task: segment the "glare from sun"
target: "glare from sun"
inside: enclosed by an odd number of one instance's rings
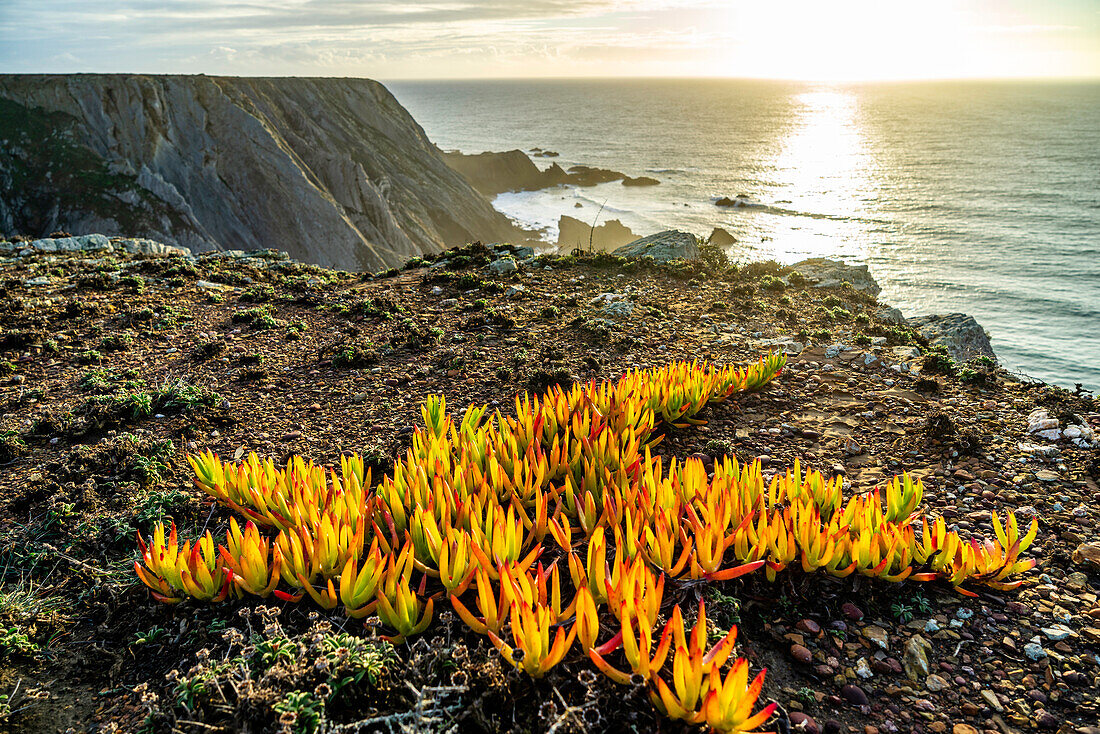
[[[966,67],[976,42],[949,3],[933,1],[918,4],[857,0],[824,3],[817,0],[777,0],[765,3],[732,3],[727,11],[730,46],[725,62],[731,75],[747,75],[776,78],[836,81],[948,77]]]

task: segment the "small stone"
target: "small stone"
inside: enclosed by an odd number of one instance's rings
[[[822,734],[841,734],[845,729],[844,725],[839,721],[834,719],[830,719],[825,722],[822,732]]]
[[[915,682],[925,679],[930,673],[928,654],[931,650],[931,644],[921,636],[915,635],[907,642],[902,664],[908,678]]]
[[[816,622],[809,619],[803,619],[796,624],[796,628],[803,632],[815,636],[821,632],[821,626]]]
[[[841,696],[850,703],[859,706],[863,706],[869,704],[869,700],[863,689],[856,685],[852,684],[846,684],[841,690]]]
[[[810,650],[804,646],[799,644],[795,644],[791,646],[790,651],[791,656],[797,661],[804,664],[810,664],[812,661],[812,654]]]
[[[518,270],[518,266],[515,260],[510,257],[509,257],[491,262],[488,267],[491,272],[502,275],[514,273]]]
[[[861,630],[862,636],[881,649],[888,650],[888,635],[884,629],[876,625],[869,625]]]
[[[938,692],[946,689],[949,685],[948,681],[936,674],[930,674],[925,681],[925,687],[932,692]]]
[[[1088,580],[1087,575],[1082,572],[1074,572],[1065,576],[1065,583],[1068,589],[1076,591],[1082,590],[1087,586]]]
[[[873,677],[873,672],[870,667],[866,658],[860,658],[857,662],[855,668],[856,675],[862,679],[868,679]]]
[[[1036,718],[1036,722],[1040,728],[1047,729],[1058,729],[1060,722],[1058,718],[1052,714],[1046,711],[1041,711]]]
[[[1049,639],[1053,641],[1059,641],[1076,634],[1073,630],[1063,624],[1056,624],[1041,629],[1042,633]]]
[[[1046,470],[1038,470],[1035,475],[1038,480],[1045,482],[1054,482],[1060,480],[1060,475],[1054,471]]]
[[[855,621],[863,620],[864,614],[855,604],[849,602],[845,602],[841,607],[841,611],[848,620]],[[1100,546],[1098,546],[1098,550],[1100,550]]]
[[[813,718],[801,711],[794,711],[789,714],[789,720],[792,727],[795,731],[802,732],[806,734],[820,734],[820,728],[817,723]]]
[[[979,734],[978,730],[974,727],[965,723],[955,723],[952,729],[952,734]]]
[[[1033,661],[1039,660],[1047,656],[1047,651],[1038,643],[1032,642],[1024,645],[1024,653],[1027,658]]]
[[[1074,551],[1072,557],[1074,563],[1080,565],[1100,571],[1100,542],[1090,542],[1079,545]]]
[[[1001,714],[1004,710],[1003,706],[997,696],[993,691],[984,688],[980,693],[983,700],[995,711]]]

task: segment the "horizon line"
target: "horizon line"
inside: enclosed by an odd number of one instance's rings
[[[938,77],[856,78],[833,79],[827,78],[720,75],[587,75],[469,76],[439,77],[417,76],[388,76],[293,74],[243,74],[200,72],[97,71],[21,71],[17,72],[0,72],[4,76],[124,75],[147,76],[197,76],[255,78],[365,79],[388,83],[427,82],[580,81],[656,81],[675,80],[710,81],[746,81],[818,84],[888,84],[946,82],[1045,82],[1056,83],[1079,82],[1100,82],[1100,74],[1059,76],[974,76]]]

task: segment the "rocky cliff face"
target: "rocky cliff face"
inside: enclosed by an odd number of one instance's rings
[[[471,240],[515,238],[515,227],[448,165],[411,116],[380,83],[362,79],[248,78],[124,75],[0,75],[0,234],[46,235],[55,230],[143,236],[196,249],[282,249],[297,259],[349,270],[397,265],[412,256]]]

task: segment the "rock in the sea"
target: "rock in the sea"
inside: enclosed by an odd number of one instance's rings
[[[648,176],[632,177],[627,176],[623,178],[622,183],[623,186],[637,187],[643,187],[659,185],[660,181],[659,180]]]
[[[719,247],[726,247],[735,244],[737,241],[733,235],[723,228],[715,227],[707,240],[707,244]]]
[[[559,233],[557,243],[559,251],[567,254],[574,249],[606,251],[612,251],[636,240],[638,236],[618,220],[610,220],[593,228],[590,224],[575,218],[563,215],[559,220]]]
[[[930,315],[908,318],[908,324],[933,345],[943,345],[954,360],[965,362],[980,356],[995,357],[988,335],[972,316],[960,312],[941,315]]]
[[[537,190],[565,184],[570,176],[556,164],[544,171],[539,169],[523,151],[512,150],[503,152],[487,152],[469,155],[456,152],[444,152],[443,158],[447,165],[465,177],[475,189],[488,197],[510,191]]]
[[[816,287],[839,287],[846,281],[854,288],[877,296],[882,289],[871,275],[867,265],[851,265],[843,262],[821,258],[813,258],[802,261],[791,266],[793,270],[798,271]]]
[[[625,257],[650,257],[659,262],[666,262],[678,259],[692,260],[698,258],[699,254],[698,239],[693,234],[677,230],[667,230],[637,240],[614,250],[613,254]]]

